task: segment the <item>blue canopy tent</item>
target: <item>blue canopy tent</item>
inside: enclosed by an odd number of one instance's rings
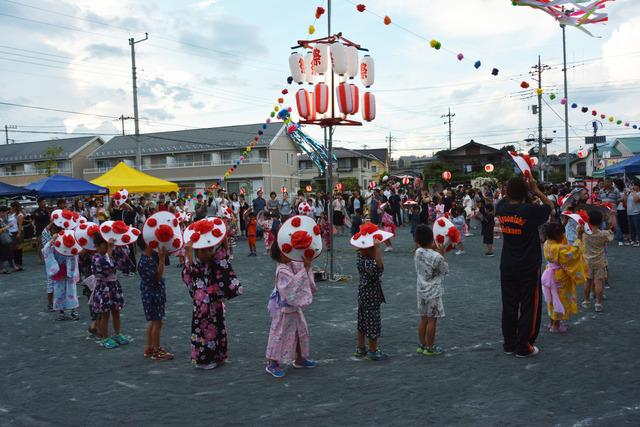
[[[640,154],[620,162],[610,167],[606,168],[606,174],[607,176],[627,174],[632,175],[636,175],[640,174]]]
[[[99,186],[83,180],[61,175],[53,175],[44,179],[28,184],[24,188],[28,190],[32,190],[40,197],[48,198],[61,197],[68,197],[82,195],[109,195],[109,189]]]
[[[35,193],[31,190],[29,190],[22,187],[15,186],[8,184],[0,182],[0,197],[9,197],[27,195],[32,195]]]

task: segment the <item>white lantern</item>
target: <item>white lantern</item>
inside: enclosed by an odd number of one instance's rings
[[[369,92],[365,92],[363,96],[363,105],[362,116],[365,121],[369,122],[375,119],[376,113],[375,96]]]
[[[315,68],[313,64],[313,54],[311,50],[305,54],[304,58],[305,66],[305,79],[308,84],[312,85],[317,74],[316,73]]]
[[[347,56],[347,70],[346,74],[349,79],[353,79],[358,73],[359,69],[359,62],[358,51],[355,46],[346,46]]]
[[[289,57],[289,63],[291,75],[294,81],[299,84],[303,83],[305,79],[305,65],[304,58],[301,54],[297,52],[293,52]]]
[[[313,101],[310,93],[305,89],[299,89],[296,94],[296,101],[298,112],[300,117],[307,119],[313,116]]]
[[[537,166],[539,163],[539,161],[537,157],[531,157],[530,159],[531,163],[533,166]]]
[[[351,114],[357,114],[359,110],[359,89],[357,85],[353,84],[349,84],[350,89],[353,102],[353,104],[350,115]]]
[[[485,165],[485,171],[488,173],[492,173],[494,170],[494,165],[490,163]]]
[[[336,98],[339,108],[340,112],[344,115],[350,114],[353,108],[353,102],[352,93],[348,83],[342,82],[336,88]]]
[[[363,85],[367,88],[374,84],[375,76],[375,67],[373,58],[369,55],[365,55],[360,63],[360,72]]]
[[[315,111],[319,114],[323,114],[327,112],[328,108],[329,95],[329,91],[328,87],[325,83],[321,82],[315,85],[314,94],[315,107]]]
[[[327,73],[329,69],[330,59],[328,50],[328,46],[324,44],[320,44],[314,48],[312,52],[313,56],[313,60],[312,64],[314,65],[316,74],[323,75]]]
[[[337,42],[330,45],[330,50],[331,60],[334,72],[342,77],[347,71],[347,53],[346,48],[341,42]]]

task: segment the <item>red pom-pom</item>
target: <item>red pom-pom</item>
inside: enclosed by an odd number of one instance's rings
[[[154,235],[157,240],[161,242],[167,242],[173,238],[174,237],[174,233],[173,229],[169,226],[165,224],[162,224],[155,230]]]
[[[181,246],[181,240],[177,238],[175,239],[174,240],[172,244],[173,247],[177,249]]]
[[[320,235],[321,233],[321,229],[319,225],[315,225],[313,228],[313,231],[315,235]],[[358,235],[360,234],[358,233],[357,233]]]
[[[59,218],[59,216],[56,212],[56,214],[53,214],[52,217],[54,220]]]
[[[301,219],[298,217],[294,217],[291,222],[292,226],[297,227],[299,227],[301,224]]]
[[[286,243],[282,245],[282,252],[286,253],[290,253],[292,249],[293,249],[291,245],[287,243]]]
[[[59,231],[58,234],[58,236],[64,236],[65,232],[64,234],[64,231]]]
[[[577,222],[581,225],[584,225],[585,223],[585,221],[581,219]]]
[[[282,90],[281,93],[284,95],[288,94],[288,88],[287,90],[286,88]]]
[[[196,232],[192,234],[190,238],[191,242],[197,242],[200,238],[200,234],[197,232]]]
[[[358,4],[356,7],[357,11],[362,12],[364,12],[366,10],[366,6],[363,4]]]
[[[54,244],[55,244],[56,247],[60,247],[61,246],[61,242],[58,240],[56,240]]]
[[[454,246],[452,245],[448,245],[446,249],[447,253],[448,252],[454,249]]]
[[[385,25],[390,25],[391,23],[391,18],[389,16],[385,16],[383,21]]]
[[[530,85],[529,84],[528,82],[524,81],[522,81],[520,85],[520,87],[524,89],[528,89]]]
[[[117,234],[122,234],[126,233],[129,229],[129,227],[127,224],[120,220],[113,222],[112,227],[113,231]]]
[[[155,249],[159,246],[159,243],[157,241],[153,240],[154,241],[149,242],[149,244],[148,244],[150,248]]]
[[[382,241],[383,240],[383,236],[380,234],[375,234],[374,236],[373,234],[373,239],[378,241]]]
[[[360,226],[360,234],[362,235],[366,235],[371,234],[377,231],[378,231],[378,227],[375,224],[368,222]]]
[[[205,234],[209,232],[214,229],[214,224],[209,221],[205,219],[206,220],[201,220],[195,223],[193,229],[197,231],[197,232],[201,234]]]
[[[72,255],[76,255],[78,252],[77,247],[76,249],[75,247],[71,249],[71,253]]]
[[[438,219],[437,224],[442,227],[444,227],[446,223],[445,222],[443,219]]]
[[[66,219],[71,219],[73,218],[73,214],[72,212],[67,210],[63,210],[62,213],[62,217]]]
[[[357,233],[353,236],[353,239],[356,240],[360,239],[361,235],[359,232]]]
[[[311,236],[305,230],[300,230],[293,233],[291,237],[291,245],[296,249],[304,249],[308,248],[311,244],[313,240]]]
[[[220,226],[218,225],[222,225],[223,222],[222,221],[220,218],[215,218],[213,221],[214,224]]]
[[[132,228],[131,231],[135,236],[138,236],[140,234],[140,230],[136,229],[137,228]]]
[[[316,8],[315,16],[317,20],[318,19],[325,13],[325,9],[322,7],[320,6]]]
[[[314,257],[315,253],[316,252],[312,249],[306,249],[304,252],[304,257],[306,258],[310,258]]]
[[[176,227],[178,226],[178,221],[179,220],[175,219],[173,221],[173,226]]]
[[[107,225],[103,225],[100,229],[102,233],[110,233],[111,231],[111,227]]]
[[[78,243],[82,246],[84,247],[88,242],[86,238],[82,237],[79,240],[78,238]]]
[[[87,227],[86,223],[84,223],[79,226],[79,227],[81,230],[85,230]]]
[[[65,227],[63,228],[68,228],[69,226],[69,222],[67,221],[65,221],[63,225]]]
[[[151,227],[155,227],[157,225],[157,221],[156,218],[149,218],[147,221],[147,225]]]
[[[221,237],[222,235],[222,233],[220,229],[215,229],[212,231],[212,235],[217,238]]]
[[[121,195],[119,192],[116,192],[113,197],[116,200],[120,200],[122,196]]]
[[[123,243],[128,243],[132,240],[131,239],[130,235],[126,234],[124,234],[121,239]]]
[[[442,235],[437,235],[436,238],[436,242],[440,244],[443,244],[445,240],[445,237]]]
[[[71,235],[66,235],[62,237],[63,242],[66,247],[69,248],[73,247],[75,244],[75,240],[73,236]]]

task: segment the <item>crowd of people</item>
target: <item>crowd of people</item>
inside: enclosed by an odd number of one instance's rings
[[[494,256],[494,238],[504,238],[500,267],[504,352],[521,357],[535,356],[540,351],[535,345],[541,322],[541,293],[547,301],[549,333],[567,333],[569,317],[581,308],[604,311],[604,292],[608,285],[607,244],[617,238],[618,245],[640,247],[640,183],[605,180],[589,193],[586,187],[566,184],[541,187],[531,178],[516,177],[501,185],[487,183],[478,188],[461,186],[434,191],[423,188],[419,180],[405,187],[392,180],[371,191],[336,193],[331,200],[326,193],[271,194],[266,199],[260,189],[249,203],[244,194],[227,194],[223,188],[189,202],[174,192],[154,198],[144,194],[121,201],[112,198],[105,205],[101,199],[76,200],[70,204],[60,199],[50,208],[42,198],[34,211],[26,215],[18,201],[0,209],[0,254],[4,273],[22,271],[22,243],[36,235],[38,254],[47,271],[47,309],[57,314],[57,320],[79,320],[77,286],[88,299],[91,324],[89,331],[106,350],[129,344],[131,337],[122,333],[120,313],[126,303],[117,275],[139,275],[142,306],[148,323],[144,357],[156,360],[171,360],[175,356],[159,344],[166,303],[164,276],[170,253],[177,257],[182,276],[193,302],[191,360],[197,368],[213,369],[228,359],[224,300],[240,296],[243,289],[231,265],[238,241],[246,240],[250,256],[258,256],[258,240],[263,242],[264,250],[277,264],[274,289],[268,304],[273,319],[266,352],[266,371],[276,377],[284,376],[283,364],[291,363],[298,368],[313,368],[316,362],[309,358],[309,335],[302,310],[311,303],[316,290],[310,254],[293,261],[289,252],[303,243],[292,240],[284,246],[278,232],[299,215],[312,218],[310,235],[321,235],[326,250],[334,236],[347,234],[357,251],[358,288],[357,347],[353,356],[378,361],[387,357],[377,344],[381,333],[381,304],[385,302],[382,281],[384,266],[382,253],[392,251],[394,236],[404,228],[413,235],[417,287],[418,353],[429,356],[442,354],[444,350],[436,344],[436,323],[444,316],[443,289],[449,266],[446,260],[447,247],[434,237],[433,225],[441,218],[449,219],[462,237],[455,247],[455,255],[465,255],[464,238],[479,228],[487,256]],[[137,236],[160,212],[169,212],[185,241],[169,249]],[[97,227],[79,251],[64,253],[59,246],[81,244],[77,230],[87,231],[87,224]],[[123,243],[109,237],[115,229],[134,238]],[[576,287],[584,284],[582,304],[578,304]],[[210,245],[203,245],[201,236],[209,236]]]

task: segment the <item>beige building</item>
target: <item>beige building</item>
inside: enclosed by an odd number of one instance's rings
[[[334,178],[335,183],[339,183],[341,178],[355,178],[362,189],[366,189],[375,176],[379,176],[379,171],[377,168],[377,164],[381,163],[379,159],[370,154],[344,148],[336,147],[332,150],[337,160],[335,167]],[[315,181],[324,181],[324,177],[319,176],[319,171],[307,154],[304,154],[299,157],[300,179],[301,185],[305,186]]]
[[[60,174],[82,179],[84,169],[91,166],[93,161],[87,160],[87,156],[102,146],[104,142],[98,135],[85,137],[60,139],[0,145],[0,181],[13,185],[22,186],[54,174]]]
[[[266,192],[275,191],[279,194],[282,185],[290,191],[299,189],[298,163],[297,159],[298,149],[286,132],[285,126],[279,123],[273,123],[265,129],[260,141],[252,150],[250,154],[224,183],[220,183],[220,179],[231,165],[235,165],[245,148],[261,128],[262,124],[243,125],[141,134],[139,138],[142,161],[142,171],[150,175],[177,183],[183,192],[199,192],[209,188],[217,182],[230,193],[244,189],[251,199],[257,190],[261,188]],[[113,138],[88,156],[92,164],[84,170],[84,179],[89,180],[96,178],[121,161],[134,167],[136,152],[136,144],[133,134]]]

